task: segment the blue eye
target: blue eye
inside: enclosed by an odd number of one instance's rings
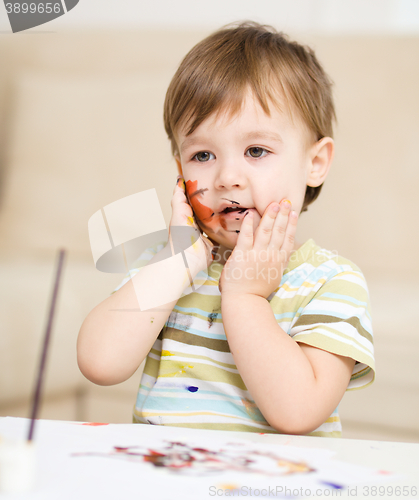
[[[199,162],[206,162],[210,160],[215,158],[213,154],[205,151],[201,152],[199,152],[195,155],[194,155],[192,159],[196,159]]]
[[[248,154],[253,158],[260,158],[265,156],[269,153],[266,149],[259,147],[252,147],[248,149],[246,153],[250,153]]]

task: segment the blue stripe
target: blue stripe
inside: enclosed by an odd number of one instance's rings
[[[319,298],[323,297],[327,297],[348,301],[360,306],[367,307],[367,302],[364,301],[360,301],[350,296],[346,295],[328,292],[326,292],[322,294]]]
[[[250,411],[252,415],[251,419],[244,407],[239,406],[227,401],[221,401],[204,399],[198,398],[199,392],[193,393],[188,392],[189,396],[184,398],[179,397],[161,397],[163,396],[154,397],[150,395],[147,398],[147,407],[143,410],[147,412],[166,410],[170,410],[171,413],[188,412],[215,412],[230,416],[235,416],[253,421],[262,422],[266,421],[257,407],[252,407]]]
[[[295,315],[294,311],[289,313],[275,314],[274,313],[274,317],[278,320],[288,318],[293,319]]]

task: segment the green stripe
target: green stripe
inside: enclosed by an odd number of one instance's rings
[[[235,364],[222,362],[214,359],[210,357],[206,356],[197,355],[189,353],[180,352],[171,350],[170,352],[172,356],[175,356],[187,358],[187,360],[183,361],[178,361],[181,362],[185,362],[183,363],[189,362],[190,359],[200,361],[209,361],[220,367],[228,368],[236,370],[237,368]],[[167,359],[167,357],[163,356],[163,359]]]
[[[297,342],[305,344],[322,349],[331,353],[351,358],[367,365],[375,371],[375,367],[374,358],[370,355],[366,355],[365,353],[361,352],[354,347],[343,343],[339,341],[326,336],[323,334],[315,332],[311,332],[309,336],[301,336],[301,340],[298,333],[292,338]]]
[[[324,431],[317,431],[307,434],[307,436],[320,437],[326,437],[341,438],[342,436],[342,432],[340,431],[332,431],[328,432]]]
[[[159,377],[193,378],[198,381],[201,380],[211,382],[217,382],[226,383],[242,390],[246,391],[247,389],[241,377],[238,373],[232,373],[221,368],[199,363],[186,361],[185,362],[171,361],[169,359],[163,358],[160,364]]]
[[[345,319],[340,318],[335,316],[316,314],[303,314],[299,318],[294,325],[294,327],[310,325],[314,326],[315,324],[330,323],[340,323],[344,322],[349,324],[353,326],[358,331],[360,335],[367,339],[372,345],[373,339],[371,334],[363,328],[358,317],[352,317]]]
[[[326,332],[330,332],[342,338],[347,339],[351,341],[351,343],[355,343],[361,351],[366,350],[371,353],[371,349],[367,348],[356,339],[354,337],[344,334],[340,331],[335,328],[326,326],[324,325],[318,325],[322,327],[322,330],[325,330]],[[300,332],[294,335],[297,336],[303,333],[304,332]],[[325,335],[327,338],[327,334],[321,333],[317,333],[320,335]],[[333,340],[335,339],[330,339]],[[371,347],[372,349],[372,344]]]
[[[228,342],[225,340],[214,339],[203,337],[187,332],[179,330],[174,328],[170,328],[166,327],[164,334],[164,338],[174,340],[185,344],[200,347],[204,347],[216,351],[230,353]]]
[[[147,356],[146,361],[143,372],[145,374],[152,377],[157,378],[159,370],[160,362],[160,360],[157,360],[149,356]]]

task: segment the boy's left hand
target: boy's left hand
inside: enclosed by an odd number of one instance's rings
[[[268,205],[254,235],[253,231],[253,214],[250,212],[244,217],[236,245],[224,267],[220,278],[219,287],[222,295],[231,294],[252,294],[266,298],[279,287],[284,272],[294,247],[294,240],[298,218],[297,212],[291,211],[291,203],[286,199],[279,204],[275,202]],[[274,210],[279,208],[279,212]]]

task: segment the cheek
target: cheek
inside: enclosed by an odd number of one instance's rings
[[[299,213],[303,204],[306,190],[305,178],[301,175],[297,178],[290,178],[286,176],[281,176],[281,179],[275,178],[269,182],[264,184],[263,189],[259,189],[257,193],[254,193],[254,197],[255,205],[260,216],[263,216],[267,207],[273,202],[280,202],[285,199],[289,199],[292,204],[292,208]]]
[[[198,187],[198,182],[196,179],[195,181],[187,180],[185,186],[186,184],[186,192],[190,203],[198,219],[203,220],[209,219],[213,213],[212,209],[205,205],[203,201],[199,199],[207,190],[207,188]]]

